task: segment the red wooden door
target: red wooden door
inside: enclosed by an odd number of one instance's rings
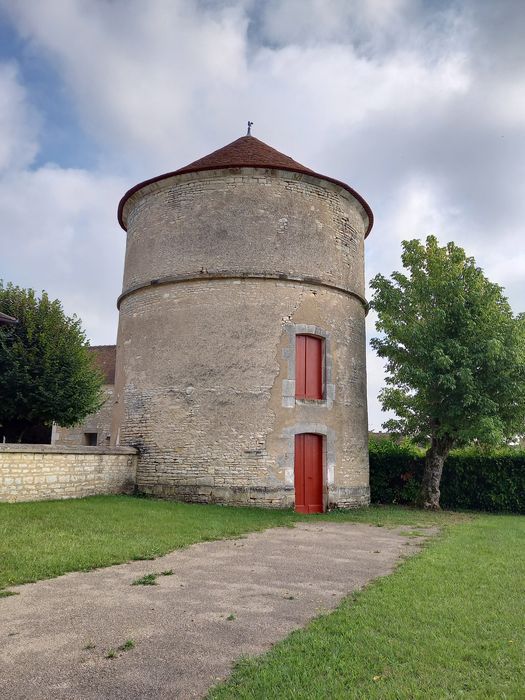
[[[318,513],[323,512],[323,439],[322,435],[307,433],[295,435],[294,475],[295,487],[295,511],[302,513]]]

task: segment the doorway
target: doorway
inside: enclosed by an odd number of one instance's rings
[[[304,433],[295,435],[294,477],[295,493],[295,510],[300,513],[320,513],[324,512],[323,495],[323,436],[315,433]]]

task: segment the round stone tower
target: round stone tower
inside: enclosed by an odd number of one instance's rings
[[[119,222],[128,233],[123,288],[118,304],[120,310],[113,434],[118,444],[134,446],[140,451],[137,486],[141,492],[191,501],[297,508],[302,513],[369,503],[365,350],[364,239],[372,225],[372,212],[364,200],[346,184],[318,174],[248,135],[181,169],[140,183],[125,194],[119,205]]]

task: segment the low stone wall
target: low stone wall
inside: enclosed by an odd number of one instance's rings
[[[36,501],[40,500],[78,498],[93,495],[117,493],[131,493],[135,485],[137,454],[133,448],[121,447],[110,448],[94,447],[70,447],[46,445],[0,444],[0,502]]]

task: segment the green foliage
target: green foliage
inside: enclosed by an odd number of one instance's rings
[[[445,508],[472,509],[487,511],[511,512],[525,514],[525,452],[501,449],[489,454],[475,449],[453,451],[448,460],[442,483],[442,503]]]
[[[6,590],[0,590],[0,598],[7,597],[16,596],[14,595],[19,595],[19,593],[14,591]]]
[[[421,440],[442,439],[448,447],[465,445],[475,439],[487,444],[499,444],[507,437],[522,432],[525,421],[525,322],[523,316],[515,317],[499,286],[490,282],[463,249],[452,243],[440,248],[436,237],[429,236],[424,246],[419,240],[403,241],[402,263],[408,274],[393,272],[391,281],[379,274],[370,282],[374,293],[371,305],[378,315],[377,330],[384,335],[371,341],[379,356],[387,360],[387,385],[380,396],[384,409],[395,411],[397,418],[384,424],[388,430]]]
[[[406,504],[411,505],[415,503],[421,485],[424,463],[424,456],[422,451],[406,442],[402,444],[386,439],[375,439],[371,438],[369,442],[370,478],[371,500],[376,503]]]
[[[118,647],[118,651],[128,651],[134,648],[135,647],[135,643],[133,639],[127,639],[123,644]]]
[[[144,585],[142,586],[158,585],[157,580],[158,574],[154,573],[149,573],[133,581],[131,585]]]
[[[119,656],[118,652],[126,652],[134,648],[135,648],[135,641],[132,639],[128,639],[121,645],[116,649],[109,649],[105,657],[105,658],[110,659],[114,659]],[[95,645],[85,647],[86,649],[90,649],[95,648]]]
[[[525,451],[512,448],[504,448],[491,451],[470,447],[452,451],[448,457],[441,481],[441,502],[443,507],[450,509],[468,509],[499,512],[525,513]],[[424,466],[423,451],[407,443],[401,445],[386,439],[379,440],[371,439],[369,444],[370,456],[370,476],[371,496],[374,503],[414,504],[420,488]]]
[[[52,425],[52,421],[64,426],[71,426],[99,408],[103,401],[101,389],[104,380],[100,371],[94,365],[79,318],[66,316],[59,301],[51,301],[44,291],[39,299],[33,290],[26,290],[9,284],[4,287],[0,280],[0,310],[18,319],[19,323],[15,326],[0,327],[0,426],[0,431],[11,440],[20,440],[25,429],[34,424]]]

